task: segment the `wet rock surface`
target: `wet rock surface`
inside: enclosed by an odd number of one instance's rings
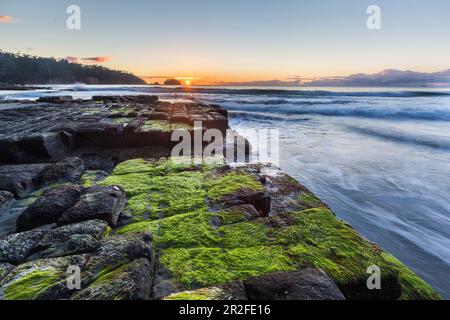
[[[195,163],[189,158],[183,160],[168,158],[172,146],[171,133],[184,128],[192,136],[195,122],[202,121],[205,128],[228,130],[228,113],[218,106],[162,102],[151,96],[112,96],[83,101],[67,97],[43,98],[38,102],[23,103],[21,108],[0,111],[0,220],[13,222],[13,227],[0,228],[0,299],[22,300],[59,299],[139,300],[146,299],[198,300],[294,299],[438,299],[436,292],[395,258],[362,237],[347,224],[336,219],[332,211],[307,189],[275,167],[261,164],[228,165],[220,155],[212,162]],[[367,267],[377,265],[383,270],[382,291],[367,290]],[[81,287],[77,289],[70,285],[74,271],[80,273]],[[227,139],[225,149],[236,143]],[[14,106],[20,102],[8,101],[7,106]],[[251,147],[244,142],[243,154]]]
[[[35,230],[6,236],[0,238],[0,262],[5,262],[14,264],[18,264],[24,262],[27,258],[33,248],[43,236],[44,232],[39,230]]]
[[[152,275],[153,269],[149,261],[143,257],[132,262],[109,272],[96,280],[88,287],[76,293],[72,297],[73,300],[144,300],[149,299],[151,291]]]
[[[11,205],[14,200],[14,194],[8,191],[0,191],[0,212],[4,211],[5,210]]]
[[[321,270],[305,269],[298,272],[288,273],[280,273],[264,275],[259,277],[248,279],[244,283],[249,300],[343,300],[345,299],[335,283],[328,277],[326,273]]]
[[[42,162],[58,159],[71,152],[79,157],[81,150],[96,148],[106,149],[123,148],[129,148],[158,146],[169,151],[172,145],[170,137],[173,130],[182,129],[193,130],[194,123],[200,120],[205,128],[219,129],[224,132],[228,127],[227,113],[219,107],[203,105],[194,103],[189,104],[160,102],[156,96],[129,96],[125,97],[107,96],[105,97],[95,97],[91,100],[75,100],[70,97],[44,97],[35,103],[28,103],[30,108],[13,109],[0,111],[0,146],[3,151],[0,157],[0,163],[7,164]]]
[[[16,196],[20,196],[25,195],[33,189],[37,187],[36,179],[39,173],[44,171],[49,165],[43,164],[31,164],[29,165],[14,165],[0,166],[0,189],[6,191],[10,192]]]
[[[61,215],[57,221],[60,224],[66,224],[94,219],[100,219],[108,222],[111,227],[115,227],[117,223],[120,214],[125,204],[126,200],[124,191],[121,187],[115,186],[95,186],[85,190],[76,203]]]
[[[100,246],[100,241],[109,231],[108,225],[105,221],[97,220],[92,220],[74,224],[68,225],[48,231],[43,236],[33,247],[27,260],[35,260],[39,259],[65,256],[92,252]]]
[[[86,262],[87,257],[83,255],[73,256],[39,260],[25,263],[18,266],[8,273],[8,274],[0,283],[0,298],[10,300],[46,300],[67,299],[74,292],[67,285],[67,271],[70,266],[83,266]]]
[[[8,275],[15,267],[14,265],[7,263],[0,263],[0,281]]]
[[[17,230],[20,231],[30,230],[40,226],[55,222],[70,208],[78,201],[83,191],[83,187],[79,185],[71,184],[65,185],[50,190],[46,192],[23,212],[17,219]]]

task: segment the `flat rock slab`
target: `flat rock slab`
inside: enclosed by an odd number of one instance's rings
[[[201,121],[204,129],[218,129],[223,132],[229,128],[227,112],[217,106],[211,106],[195,103],[170,103],[158,101],[158,97],[143,95],[141,96],[115,96],[95,97],[91,100],[74,100],[69,97],[43,97],[37,102],[14,102],[19,106],[26,107],[7,110],[0,110],[0,147],[3,151],[0,155],[0,163],[11,164],[54,161],[69,153],[92,148],[109,149],[135,148],[163,146],[171,149],[171,133],[178,129],[187,129],[191,134],[195,122]]]

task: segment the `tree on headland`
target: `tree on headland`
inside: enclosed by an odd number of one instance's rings
[[[144,80],[130,73],[109,69],[105,67],[97,65],[86,65],[70,62],[65,59],[45,58],[28,55],[8,53],[0,51],[0,84],[64,84],[82,83],[89,84],[145,84]]]
[[[179,80],[175,79],[167,79],[164,83],[164,85],[181,85],[181,82]]]

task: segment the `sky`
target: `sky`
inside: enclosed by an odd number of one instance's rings
[[[317,81],[324,77],[341,77],[359,73],[378,73],[387,69],[412,70],[423,73],[439,72],[450,68],[450,1],[444,0],[231,0],[224,1],[214,0],[130,0],[126,1],[110,0],[0,0],[0,50],[71,59],[85,63],[98,63],[108,67],[128,71],[151,80],[176,77],[191,78],[197,83],[215,83],[310,79]],[[81,30],[70,30],[66,27],[67,7],[74,4],[81,8]],[[368,16],[366,12],[368,5],[378,5],[381,10],[381,30],[369,30],[365,24]]]

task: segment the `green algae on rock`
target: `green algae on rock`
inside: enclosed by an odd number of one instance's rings
[[[217,201],[222,199],[226,195],[228,195],[236,191],[243,189],[249,189],[253,190],[260,191],[264,190],[263,185],[252,176],[247,173],[239,172],[232,172],[222,176],[218,176],[212,177],[207,181],[208,195],[209,198]]]
[[[144,258],[140,258],[133,261],[109,272],[106,272],[100,276],[86,288],[76,293],[72,296],[72,300],[141,300],[148,299],[150,292],[150,287],[146,284],[151,282],[152,269],[148,260]]]
[[[23,264],[17,267],[8,274],[0,283],[0,299],[13,300],[24,300],[51,299],[55,296],[60,298],[69,296],[72,292],[67,287],[66,281],[68,274],[66,273],[69,265],[79,265],[83,266],[86,260],[85,256],[75,256],[58,258],[44,259]]]
[[[88,188],[93,186],[106,177],[107,175],[104,171],[96,170],[88,170],[80,177],[80,182],[83,187]]]
[[[338,285],[347,298],[363,298],[366,293],[362,288],[367,278],[367,268],[372,265],[378,265],[390,282],[392,298],[396,296],[395,286],[402,287],[402,298],[435,299],[439,297],[429,286],[400,263],[389,256],[376,246],[363,238],[347,224],[336,219],[333,213],[316,197],[287,176],[271,177],[274,184],[271,190],[283,190],[278,193],[271,191],[271,196],[282,209],[284,203],[286,209],[281,213],[262,218],[252,205],[221,208],[222,198],[241,190],[267,191],[254,169],[193,166],[189,163],[182,166],[174,164],[170,159],[159,161],[133,160],[119,165],[103,183],[122,185],[130,196],[128,208],[139,221],[115,230],[116,234],[140,233],[144,232],[153,234],[155,244],[160,250],[160,263],[183,288],[190,289],[221,285],[234,281],[275,272],[286,272],[304,268],[315,268],[324,270]]]
[[[172,275],[188,289],[227,283],[235,280],[268,273],[283,271],[291,271],[295,270],[295,266],[290,260],[285,251],[281,246],[258,246],[260,247],[237,248],[228,250],[224,250],[220,248],[175,248],[164,250],[161,257],[161,263],[168,268]]]
[[[193,291],[186,291],[173,294],[168,296],[163,300],[183,300],[194,301],[199,300],[197,301],[208,300],[224,300],[225,295],[222,289],[217,287],[210,288],[203,288]]]

